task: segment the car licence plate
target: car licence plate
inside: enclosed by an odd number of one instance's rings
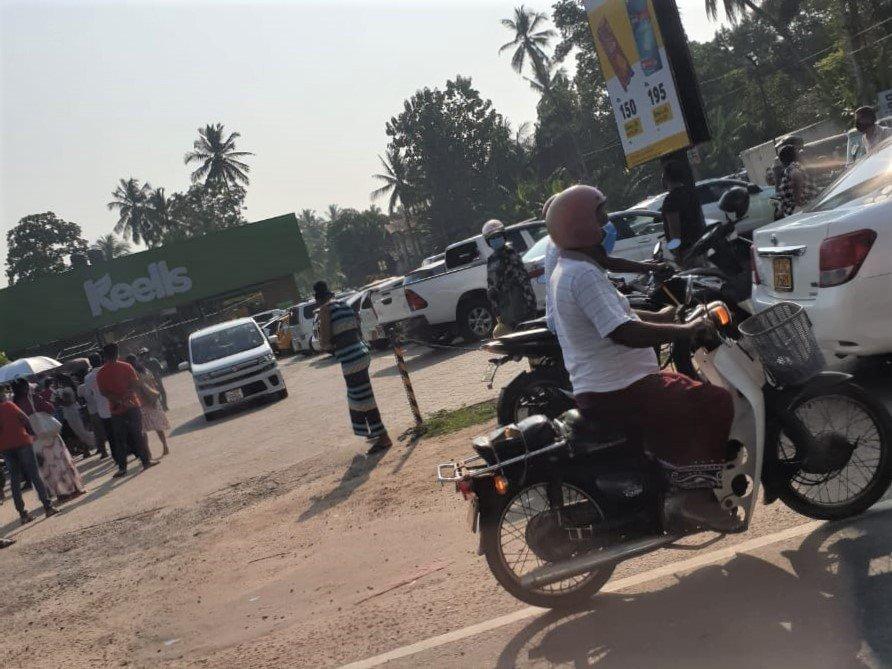
[[[231,403],[241,401],[243,398],[243,393],[242,389],[239,388],[231,390],[225,392],[225,399],[226,403]]]
[[[773,264],[774,290],[781,292],[793,292],[792,258],[788,257],[777,257],[773,259]]]

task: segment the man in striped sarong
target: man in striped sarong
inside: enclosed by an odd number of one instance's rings
[[[335,300],[326,283],[319,280],[313,287],[316,302],[319,309],[319,337],[320,348],[331,352],[340,364],[347,388],[347,400],[351,423],[355,434],[366,438],[372,444],[367,453],[371,455],[385,451],[392,446],[392,442],[382,422],[369,376],[370,354],[368,346],[362,338],[358,314],[343,301]]]

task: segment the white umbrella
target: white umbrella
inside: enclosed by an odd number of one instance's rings
[[[61,363],[52,358],[44,356],[36,356],[16,360],[0,367],[0,383],[7,383],[17,378],[26,377],[46,371],[61,366]]]

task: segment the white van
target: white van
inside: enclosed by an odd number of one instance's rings
[[[282,400],[289,395],[272,349],[257,323],[252,318],[241,318],[202,329],[190,334],[188,343],[190,368],[205,418],[210,421],[216,418],[223,409],[253,398],[271,395]]]

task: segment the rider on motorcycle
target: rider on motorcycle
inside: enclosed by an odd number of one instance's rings
[[[556,267],[547,285],[555,326],[579,410],[587,420],[621,425],[630,436],[637,436],[666,469],[670,490],[663,507],[667,529],[683,531],[705,527],[722,531],[736,528],[736,520],[719,506],[712,489],[720,487],[733,413],[732,397],[725,389],[696,381],[674,372],[661,372],[653,347],[670,342],[689,342],[713,328],[705,319],[686,324],[660,322],[660,315],[632,311],[627,300],[610,282],[604,269],[593,263],[588,251],[602,240],[602,226],[607,223],[606,198],[596,187],[576,185],[560,193],[550,204],[546,218],[549,235],[560,251]]]

